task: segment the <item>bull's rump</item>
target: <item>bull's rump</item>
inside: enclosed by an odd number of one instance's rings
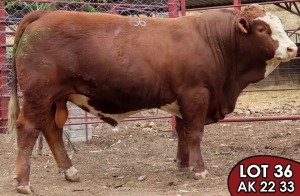
[[[148,108],[153,108],[174,102],[176,98],[177,85],[182,82],[179,76],[186,70],[186,59],[192,59],[187,57],[189,45],[183,40],[193,35],[189,21],[193,19],[173,19],[173,20],[123,17],[115,15],[105,14],[75,13],[75,12],[58,11],[56,12],[47,12],[40,18],[27,26],[20,42],[23,46],[19,44],[16,57],[18,77],[21,88],[25,96],[33,91],[38,92],[47,92],[46,99],[53,100],[72,94],[78,94],[83,95],[91,99],[88,103],[102,112],[116,114]]]

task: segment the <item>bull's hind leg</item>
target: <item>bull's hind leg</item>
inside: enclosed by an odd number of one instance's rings
[[[80,181],[80,178],[78,174],[77,175],[77,170],[73,167],[70,159],[65,148],[65,146],[63,140],[63,124],[65,123],[67,116],[67,109],[65,104],[67,104],[65,102],[61,102],[54,105],[48,118],[48,123],[46,128],[44,131],[44,135],[51,150],[58,165],[60,169],[64,174],[66,179],[73,182]]]
[[[17,181],[17,190],[19,193],[28,194],[32,193],[29,180],[30,172],[30,157],[31,157],[34,145],[39,135],[40,130],[37,126],[32,119],[32,115],[27,115],[33,112],[28,106],[24,100],[23,106],[21,110],[16,124],[17,126],[17,150],[16,171],[16,175],[15,177]]]

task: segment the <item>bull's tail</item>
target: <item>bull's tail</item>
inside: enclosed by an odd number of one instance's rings
[[[14,42],[13,50],[12,65],[12,80],[11,87],[12,89],[8,107],[8,132],[11,133],[15,134],[16,132],[16,121],[18,117],[20,112],[20,108],[18,99],[17,88],[17,81],[16,62],[15,55],[20,40],[27,26],[31,23],[39,19],[46,12],[42,11],[35,11],[26,15],[23,19],[19,25],[15,35]]]

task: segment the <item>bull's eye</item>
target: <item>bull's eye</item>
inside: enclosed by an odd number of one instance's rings
[[[264,30],[264,28],[262,27],[258,27],[258,30],[261,34]]]

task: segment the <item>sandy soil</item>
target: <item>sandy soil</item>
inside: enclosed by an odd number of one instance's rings
[[[142,195],[148,195],[209,196],[224,196],[229,195],[227,187],[227,180],[229,172],[237,162],[249,156],[256,155],[276,155],[300,161],[300,141],[299,137],[300,131],[299,121],[280,121],[236,123],[220,123],[206,126],[204,138],[202,145],[203,154],[209,174],[206,179],[195,180],[185,173],[179,172],[173,160],[176,153],[177,140],[171,137],[171,125],[170,120],[130,122],[123,123],[118,127],[118,131],[114,131],[107,125],[101,124],[95,130],[93,139],[87,142],[74,143],[79,152],[70,151],[69,154],[81,177],[81,182],[77,183],[66,182],[58,170],[56,164],[46,144],[42,156],[32,155],[31,183],[37,195],[123,195],[127,196]],[[249,116],[283,115],[300,114],[300,106],[299,91],[281,91],[274,92],[243,93],[239,99],[235,112],[230,115],[242,117]],[[0,141],[0,195],[16,195],[15,190],[16,183],[13,179],[16,150],[12,142],[6,142],[6,135],[2,135]]]

